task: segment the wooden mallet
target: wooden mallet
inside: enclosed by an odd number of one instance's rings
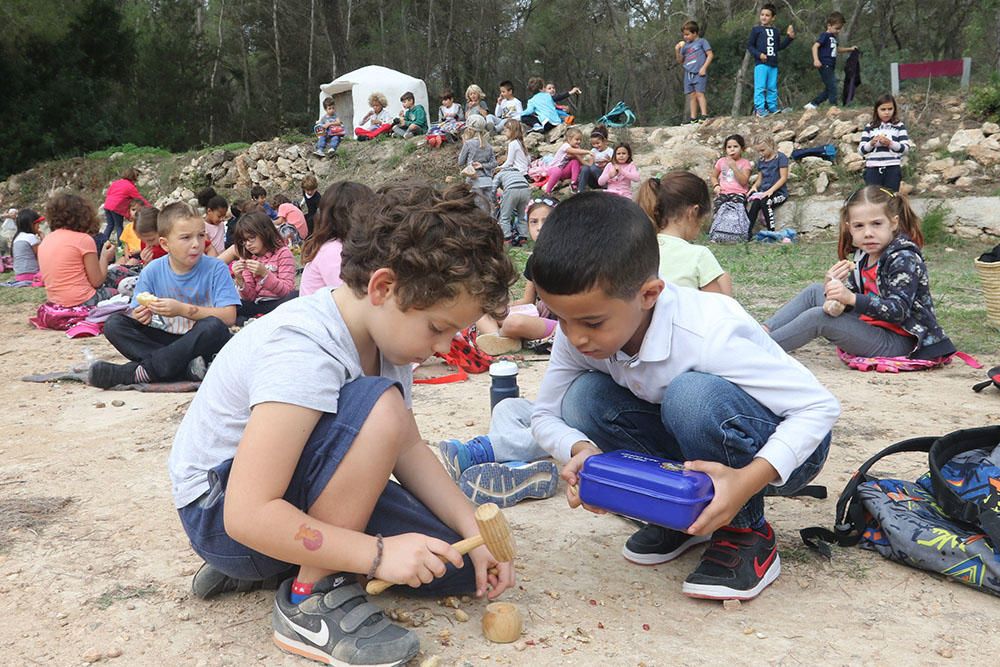
[[[511,562],[516,554],[516,545],[508,523],[497,505],[493,503],[488,503],[478,507],[475,512],[475,518],[481,534],[457,542],[452,545],[462,556],[484,544],[498,562]],[[380,579],[374,579],[366,585],[366,592],[371,595],[379,594],[394,584]],[[441,561],[448,562],[443,557]]]

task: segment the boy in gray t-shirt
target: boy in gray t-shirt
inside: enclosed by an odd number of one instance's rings
[[[714,58],[712,47],[706,39],[700,37],[700,29],[696,21],[688,21],[682,27],[682,39],[675,47],[675,55],[678,63],[682,64],[684,81],[684,92],[688,99],[690,111],[690,122],[697,122],[707,118],[707,101],[705,95],[707,83],[707,70]]]
[[[192,582],[195,595],[204,598],[226,591],[252,590],[281,579],[272,614],[275,643],[283,650],[333,664],[401,664],[420,650],[417,636],[385,618],[356,582],[356,574],[409,585],[436,596],[472,592],[494,598],[513,584],[512,563],[498,563],[484,546],[471,551],[466,560],[448,543],[479,534],[472,507],[421,438],[410,408],[411,364],[449,350],[455,334],[487,313],[504,313],[515,274],[496,223],[478,209],[469,190],[462,186],[439,194],[431,186],[389,185],[372,200],[343,246],[341,287],[291,301],[244,329],[219,353],[177,432],[169,462],[175,504],[193,548],[206,562]]]

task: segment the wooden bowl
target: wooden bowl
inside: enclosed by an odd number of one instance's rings
[[[489,640],[496,643],[510,643],[520,639],[523,625],[522,617],[518,609],[514,604],[503,602],[495,602],[488,605],[482,619],[483,634]]]

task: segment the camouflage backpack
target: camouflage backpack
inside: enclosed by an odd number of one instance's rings
[[[859,545],[900,563],[939,574],[1000,596],[1000,426],[955,431],[943,437],[921,437],[898,442],[874,455],[858,469],[837,501],[835,530],[816,527],[802,529],[800,533],[805,544],[830,558],[830,543],[842,546]],[[880,479],[869,474],[872,465],[890,455],[903,452],[928,452],[929,470],[915,482],[893,479]]]

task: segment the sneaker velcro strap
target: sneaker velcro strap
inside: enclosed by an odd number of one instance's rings
[[[324,595],[323,600],[324,604],[331,610],[339,608],[349,601],[356,598],[362,598],[367,600],[365,592],[361,586],[355,583],[338,586]]]
[[[341,628],[345,633],[352,634],[358,631],[365,622],[374,615],[378,615],[379,621],[370,626],[364,634],[368,636],[373,636],[382,630],[389,622],[382,614],[382,609],[376,605],[367,601],[355,607],[343,617],[339,623]]]

